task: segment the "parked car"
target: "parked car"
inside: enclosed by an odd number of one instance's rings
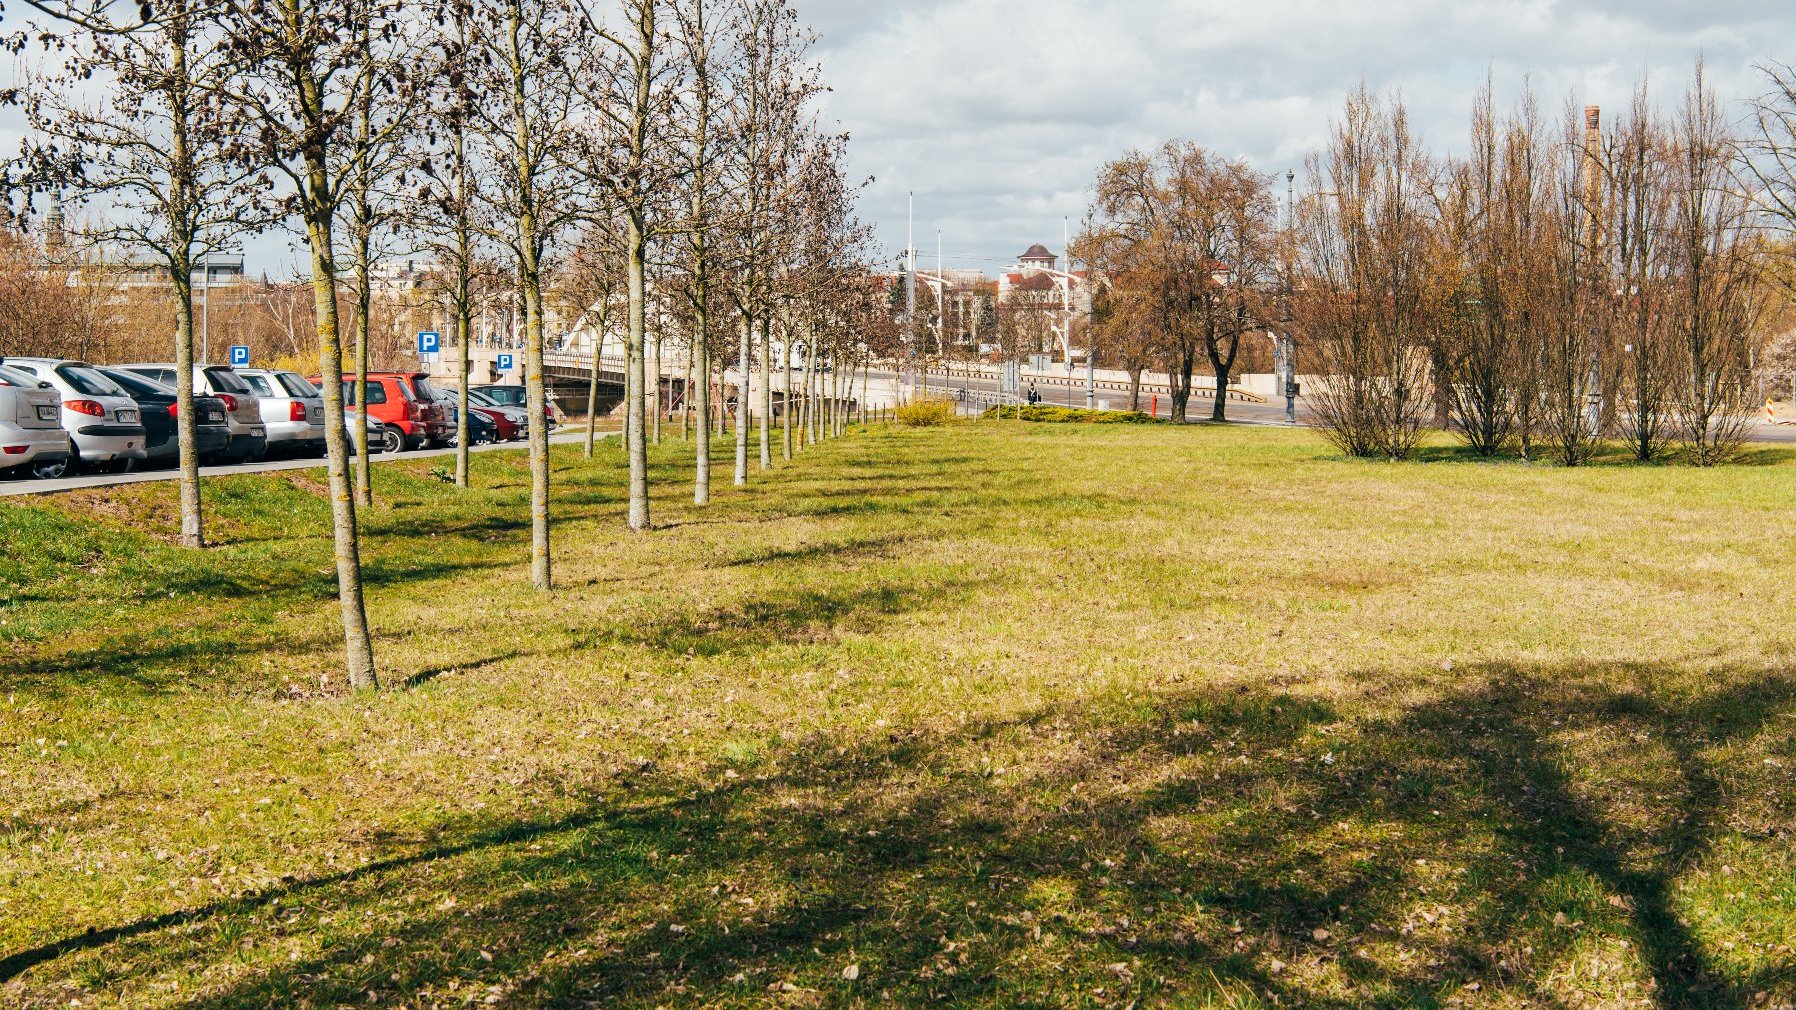
[[[118,384],[138,404],[146,431],[145,446],[147,463],[176,463],[179,459],[178,424],[178,392],[173,388],[137,373],[115,368],[100,368],[101,372]],[[195,418],[195,448],[199,460],[214,458],[228,447],[230,437],[225,402],[219,398],[196,394],[193,398]]]
[[[0,473],[26,472],[34,476],[50,478],[63,476],[71,455],[70,440],[61,420],[61,396],[51,384],[28,373],[0,365]]]
[[[359,421],[360,414],[352,408],[346,406],[343,410],[348,453],[352,457],[357,455],[355,432],[355,428]],[[376,455],[385,451],[385,447],[379,439],[371,439],[370,446],[370,455]]]
[[[477,389],[469,389],[469,401],[471,406],[477,406],[493,418],[498,428],[497,441],[516,441],[526,438],[528,433],[528,414],[527,409],[500,404]]]
[[[369,372],[367,378],[368,422],[370,443],[379,441],[382,451],[395,452],[410,448],[447,445],[454,431],[441,404],[436,401],[434,388],[430,385],[427,372]],[[356,383],[354,374],[345,373],[341,378],[344,404],[353,404]],[[317,386],[321,379],[314,377],[310,381]],[[352,432],[356,422],[351,420]]]
[[[490,411],[475,405],[471,397],[468,424],[470,445],[498,441],[498,425]],[[453,445],[459,434],[459,406],[457,393],[435,388],[434,394],[438,402],[444,406],[451,429],[449,444]]]
[[[77,360],[30,357],[8,357],[0,363],[47,383],[62,397],[60,423],[70,437],[72,462],[103,467],[123,472],[145,457],[145,432],[139,406],[123,389],[93,366]]]
[[[214,461],[233,462],[260,458],[267,450],[267,430],[262,417],[259,401],[250,386],[228,366],[196,364],[193,368],[193,388],[195,393],[214,396],[225,402],[227,424],[230,440],[225,450],[214,457]],[[177,384],[177,367],[168,363],[136,363],[116,367],[139,374],[171,387]]]
[[[500,404],[519,408],[528,412],[528,396],[527,387],[522,385],[484,385],[472,388]],[[554,430],[556,424],[553,405],[545,402],[544,409],[548,430]]]
[[[267,431],[268,450],[315,458],[324,456],[327,448],[323,397],[319,389],[297,373],[264,369],[240,369],[235,372],[249,386],[260,401],[262,415]]]

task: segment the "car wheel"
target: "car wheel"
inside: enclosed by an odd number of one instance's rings
[[[405,447],[405,438],[403,433],[399,428],[392,426],[384,426],[380,433],[379,443],[381,450],[386,453],[397,453],[403,451]]]
[[[67,459],[31,463],[29,468],[33,477],[47,480],[60,479],[68,473],[69,463]]]

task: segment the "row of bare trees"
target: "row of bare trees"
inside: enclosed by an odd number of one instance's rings
[[[191,406],[195,261],[256,231],[282,227],[303,234],[329,445],[329,483],[348,682],[361,689],[379,683],[362,595],[358,513],[374,503],[365,450],[352,473],[340,371],[354,374],[353,396],[365,404],[377,260],[397,249],[423,253],[451,319],[466,418],[470,331],[478,291],[504,276],[520,302],[530,414],[532,582],[551,589],[550,467],[543,363],[550,291],[585,286],[585,304],[625,325],[630,528],[651,529],[647,425],[662,382],[644,370],[652,320],[685,325],[698,389],[722,388],[719,351],[733,332],[743,394],[759,350],[759,409],[738,395],[736,484],[746,484],[749,416],[759,415],[761,467],[771,466],[771,334],[777,326],[800,331],[843,369],[866,354],[855,329],[865,293],[853,282],[866,242],[843,165],[844,140],[819,128],[815,101],[824,89],[805,29],[786,0],[156,0],[133,6],[102,0],[27,0],[44,21],[17,29],[6,42],[35,61],[23,81],[0,96],[22,106],[33,129],[24,154],[8,168],[11,191],[66,194],[105,224],[85,234],[155,264],[166,276],[181,402],[182,540],[205,545]],[[709,396],[700,397],[694,501],[709,500]],[[455,479],[468,482],[465,427]]]
[[[1305,391],[1311,419],[1342,451],[1359,456],[1406,458],[1430,425],[1452,429],[1479,455],[1545,456],[1576,466],[1613,438],[1644,462],[1677,454],[1702,466],[1737,454],[1762,393],[1753,366],[1788,312],[1789,245],[1766,238],[1767,223],[1796,227],[1796,72],[1771,67],[1772,93],[1759,104],[1755,139],[1736,134],[1699,66],[1680,102],[1668,113],[1641,86],[1626,112],[1605,128],[1596,110],[1568,109],[1552,122],[1528,95],[1506,114],[1497,109],[1488,83],[1472,110],[1468,150],[1462,157],[1436,158],[1416,138],[1401,100],[1359,89],[1349,96],[1324,149],[1309,160],[1307,192],[1281,215],[1271,177],[1184,140],[1132,154],[1101,167],[1077,255],[1093,267],[1093,326],[1109,357],[1134,375],[1158,364],[1170,377],[1174,418],[1184,418],[1195,370],[1207,367],[1220,391],[1268,330],[1294,334],[1313,380]],[[1217,396],[1211,417],[1223,421],[1226,399]]]
[[[1309,169],[1310,188],[1295,210],[1292,321],[1316,377],[1306,393],[1317,426],[1343,451],[1356,456],[1407,458],[1430,423],[1453,430],[1480,456],[1513,452],[1576,466],[1591,459],[1605,440],[1618,439],[1642,462],[1677,454],[1700,466],[1721,463],[1738,453],[1759,402],[1752,368],[1767,306],[1760,208],[1740,142],[1699,66],[1679,104],[1667,114],[1641,86],[1626,112],[1605,128],[1596,109],[1568,108],[1553,122],[1525,95],[1508,114],[1497,111],[1488,84],[1473,107],[1468,151],[1463,157],[1434,159],[1418,144],[1401,101],[1356,90]]]

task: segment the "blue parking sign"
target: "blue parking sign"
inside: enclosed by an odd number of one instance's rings
[[[506,353],[497,355],[497,369],[502,372],[509,372],[513,370],[514,366],[514,358],[512,354]]]
[[[230,363],[233,367],[248,366],[250,362],[250,348],[246,345],[232,345],[229,350],[229,357]]]
[[[440,334],[435,331],[421,331],[417,334],[418,344],[418,353],[423,354],[433,354],[438,353],[440,346]]]

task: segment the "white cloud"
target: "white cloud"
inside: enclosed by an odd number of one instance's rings
[[[904,245],[906,191],[916,191],[918,243],[930,260],[938,227],[950,252],[985,258],[988,272],[1036,240],[1057,247],[1062,216],[1080,217],[1098,165],[1128,149],[1182,136],[1281,174],[1319,144],[1346,91],[1362,78],[1376,89],[1400,88],[1425,139],[1443,152],[1460,146],[1473,93],[1489,71],[1506,102],[1530,79],[1544,109],[1555,113],[1568,98],[1620,109],[1642,74],[1667,99],[1681,90],[1700,52],[1721,95],[1737,101],[1758,92],[1754,61],[1796,55],[1769,50],[1774,41],[1796,37],[1796,10],[1764,0],[1635,0],[1521,0],[1450,4],[1421,0],[1379,2],[1166,0],[950,0],[870,7],[859,0],[797,0],[801,14],[822,31],[820,53],[833,90],[827,111],[851,132],[854,170],[875,176],[862,208],[892,251]]]

